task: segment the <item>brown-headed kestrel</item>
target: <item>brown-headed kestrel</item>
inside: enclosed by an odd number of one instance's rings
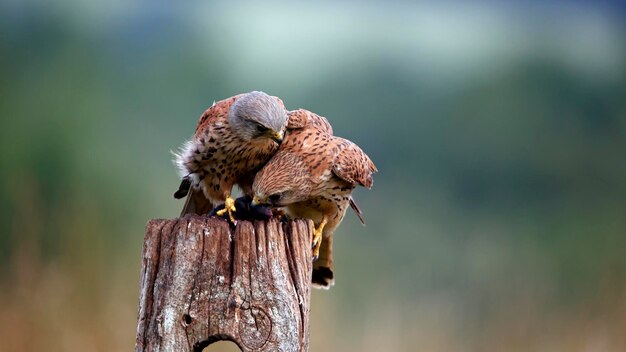
[[[290,131],[277,152],[255,177],[252,188],[254,192],[253,204],[268,204],[275,207],[284,207],[289,217],[296,218],[307,218],[313,220],[315,225],[313,255],[317,259],[314,263],[312,281],[316,287],[329,288],[334,282],[332,251],[332,234],[343,219],[348,206],[353,207],[362,222],[360,212],[353,201],[351,194],[354,188],[359,185],[369,188],[373,185],[373,174],[377,170],[370,158],[355,144],[348,140],[332,135],[332,130],[325,118],[309,113],[308,123],[303,128]],[[306,114],[306,110],[297,110]]]
[[[190,141],[184,144],[179,153],[174,158],[183,178],[179,190],[173,195],[177,198],[187,197],[181,216],[188,213],[206,214],[217,205],[223,203],[225,207],[216,213],[219,215],[227,214],[230,220],[234,222],[235,203],[231,195],[233,186],[238,185],[244,194],[252,194],[252,183],[255,175],[277,150],[281,142],[288,124],[288,115],[281,100],[262,92],[255,91],[249,93],[241,94],[215,103],[203,113],[199,120],[195,133]],[[298,127],[298,121],[294,118],[294,127]]]

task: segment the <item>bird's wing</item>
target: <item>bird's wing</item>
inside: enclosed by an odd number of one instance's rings
[[[302,128],[306,126],[309,118],[308,111],[301,109],[290,111],[288,113],[288,120],[287,129],[298,129]]]
[[[235,96],[213,103],[201,116],[198,122],[195,133],[198,134],[199,131],[203,131],[209,126],[213,125],[221,119],[228,119],[228,113],[232,104],[240,97],[244,94],[240,94]]]
[[[335,158],[333,162],[332,169],[333,173],[338,177],[354,185],[358,184],[367,188],[371,188],[373,184],[373,173],[377,170],[370,158],[355,144],[348,140],[338,137],[333,137],[335,144]]]
[[[306,127],[312,127],[321,132],[331,135],[334,133],[330,124],[326,118],[304,109],[299,109],[297,110],[289,111],[288,115],[289,117],[287,128],[290,129],[298,129]]]
[[[210,213],[213,208],[213,206],[200,189],[190,188],[188,192],[184,207],[183,208],[180,217],[184,216],[186,214],[196,214],[201,215]]]
[[[309,124],[314,125],[317,130],[325,133],[329,135],[333,135],[333,131],[331,126],[328,120],[324,117],[311,112],[310,115],[311,115],[309,119]]]

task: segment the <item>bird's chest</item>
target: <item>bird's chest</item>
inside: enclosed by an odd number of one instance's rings
[[[237,183],[251,173],[255,172],[266,163],[276,150],[270,145],[247,143],[236,139],[228,139],[220,141],[214,148],[210,150],[209,158],[205,159],[200,174],[200,178],[209,189],[213,189],[216,193],[223,187]]]
[[[297,218],[307,218],[312,219],[316,226],[325,218],[330,222],[336,222],[341,221],[349,204],[349,195],[343,195],[329,196],[321,195],[308,199],[308,200],[290,205],[287,210],[290,216]]]

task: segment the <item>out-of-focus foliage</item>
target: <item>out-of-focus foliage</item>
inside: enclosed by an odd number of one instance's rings
[[[425,4],[374,2],[257,3],[215,2],[167,5],[163,2],[77,2],[44,3],[9,1],[0,5],[0,351],[55,350],[130,350],[134,342],[141,248],[144,226],[149,218],[176,217],[182,205],[171,197],[178,184],[170,153],[191,135],[201,112],[214,101],[256,88],[281,97],[289,108],[305,107],[329,118],[336,134],[353,140],[371,156],[379,169],[373,191],[358,190],[355,195],[367,218],[366,228],[350,213],[336,235],[337,285],[330,291],[313,293],[312,351],[475,351],[626,351],[626,49],[625,15],[617,3],[587,3]]]

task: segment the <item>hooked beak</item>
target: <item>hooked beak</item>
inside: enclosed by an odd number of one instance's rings
[[[279,132],[271,131],[269,133],[269,137],[275,141],[280,145],[282,143],[283,139],[283,132]]]
[[[261,204],[260,200],[255,196],[254,196],[251,202],[251,207],[255,207],[260,204]]]

